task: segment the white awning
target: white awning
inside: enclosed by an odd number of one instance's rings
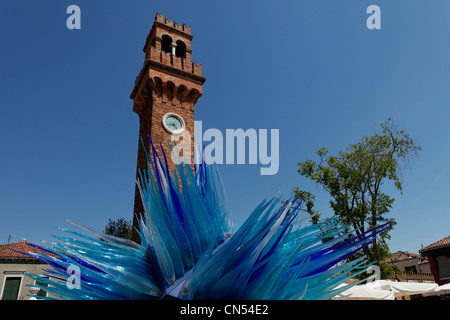
[[[376,289],[373,288],[369,288],[365,285],[356,285],[334,297],[333,300],[394,300],[395,298],[394,293],[389,291]],[[346,284],[344,284],[337,287],[338,288]]]
[[[337,300],[393,300],[397,297],[406,296],[417,294],[433,293],[435,294],[440,290],[438,285],[434,283],[398,282],[386,280],[376,280],[366,284],[354,286],[338,295],[332,299]],[[449,287],[441,288],[441,290],[450,290],[450,285]],[[336,288],[341,287],[346,284],[342,284]]]

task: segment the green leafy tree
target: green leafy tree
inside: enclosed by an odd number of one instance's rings
[[[317,224],[324,221],[320,219],[321,215],[320,210],[315,210],[314,207],[315,196],[311,193],[307,191],[302,190],[296,186],[293,190],[295,197],[298,198],[297,203],[300,205],[299,210],[306,213],[310,215],[310,220],[312,224]],[[324,237],[321,241],[323,243],[333,239],[333,237]],[[322,234],[323,236],[326,232],[326,229]],[[318,228],[323,231],[322,227]]]
[[[395,219],[386,217],[395,200],[392,196],[384,192],[386,182],[391,181],[397,190],[402,194],[402,186],[401,171],[408,163],[412,156],[416,155],[421,148],[416,142],[406,131],[395,126],[390,118],[385,123],[381,124],[381,132],[368,136],[364,136],[359,142],[349,145],[344,151],[340,151],[337,155],[330,155],[327,148],[320,148],[316,153],[319,159],[318,161],[309,160],[298,163],[298,172],[321,186],[331,197],[330,204],[335,214],[339,216],[343,223],[352,227],[358,236],[372,228],[390,220],[392,226],[396,224]],[[390,239],[389,230],[382,233],[374,240],[372,245],[364,248],[363,253],[369,262],[382,261],[388,257],[389,249],[386,241]],[[313,203],[309,203],[310,212],[313,212]],[[391,272],[388,266],[383,266],[387,273]],[[302,191],[298,188],[294,190],[297,194]],[[308,199],[313,202],[314,198],[308,195]]]
[[[122,238],[131,240],[132,232],[132,223],[122,218],[119,218],[115,221],[109,218],[109,221],[107,225],[104,230],[105,235],[106,234],[111,235]]]
[[[315,196],[311,193],[307,191],[301,190],[301,189],[297,187],[293,190],[295,197],[299,197],[298,202],[300,203],[301,201],[300,211],[307,213],[311,216],[311,221],[314,225],[321,221],[320,220],[320,212],[315,210],[314,207]]]

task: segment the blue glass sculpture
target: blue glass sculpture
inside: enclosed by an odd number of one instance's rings
[[[263,200],[239,229],[234,233],[232,218],[224,187],[217,166],[201,164],[195,166],[195,172],[181,160],[171,175],[164,150],[161,158],[151,142],[152,152],[147,152],[148,170],[140,171],[137,183],[145,211],[137,214],[141,244],[124,239],[97,232],[85,226],[70,222],[87,231],[90,235],[60,228],[67,236],[53,236],[59,241],[50,247],[41,247],[46,253],[28,253],[53,267],[46,270],[46,278],[32,273],[27,275],[43,285],[36,285],[58,299],[162,299],[169,296],[185,299],[284,299],[329,299],[359,282],[335,289],[340,284],[366,270],[368,266],[361,258],[345,263],[348,257],[370,244],[376,235],[390,227],[387,223],[357,236],[351,236],[353,232],[341,234],[347,227],[340,224],[336,218],[326,220],[316,224],[310,224],[308,219],[300,220],[298,198],[292,198],[283,202],[280,196]],[[80,284],[78,288],[69,285],[74,276],[69,270],[78,270]]]

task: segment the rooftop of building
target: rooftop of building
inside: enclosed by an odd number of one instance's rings
[[[418,251],[422,253],[424,252],[442,248],[450,246],[450,236],[446,237],[433,243],[424,247]]]
[[[21,240],[21,241],[4,244],[0,245],[0,259],[37,259],[27,254],[32,253],[44,253],[48,255],[55,255],[50,253],[40,246],[36,245],[32,243],[26,242],[26,240]]]

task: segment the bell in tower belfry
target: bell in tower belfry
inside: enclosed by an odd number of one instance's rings
[[[146,40],[143,50],[145,54],[144,64],[137,78],[130,97],[133,101],[133,111],[139,115],[139,131],[137,169],[137,178],[139,169],[143,170],[147,169],[147,162],[146,151],[151,152],[150,142],[148,137],[150,133],[154,145],[159,148],[161,143],[166,155],[172,154],[167,142],[173,135],[190,133],[191,142],[190,162],[192,167],[194,160],[194,116],[195,104],[202,94],[202,86],[206,79],[202,75],[202,65],[191,61],[191,42],[193,38],[190,26],[178,24],[157,13],[154,23]],[[135,190],[134,211],[136,215],[144,211],[137,185]],[[139,237],[133,228],[132,240],[139,243]],[[170,172],[175,168],[169,155],[168,159]],[[134,216],[133,226],[137,226],[137,221]],[[142,147],[141,138],[146,148]]]

